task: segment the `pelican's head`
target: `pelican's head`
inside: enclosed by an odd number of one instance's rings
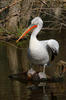
[[[43,22],[41,18],[39,17],[35,17],[31,22],[31,24],[26,30],[19,38],[16,42],[17,42],[21,39],[31,30],[35,28],[39,27],[39,29],[41,29],[43,25]]]
[[[43,25],[43,22],[41,18],[40,17],[36,17],[31,21],[31,25],[36,25],[40,27],[41,29]]]

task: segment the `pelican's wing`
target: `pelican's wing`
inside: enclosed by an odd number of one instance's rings
[[[49,45],[46,46],[49,56],[50,56],[50,60],[53,61],[55,57],[57,54],[58,53],[54,52],[53,51],[49,46]]]
[[[58,41],[54,40],[55,39],[50,39],[49,41],[48,39],[47,48],[51,49],[50,50],[52,55],[51,56],[51,60],[52,62],[57,54],[58,54],[59,50],[59,45]]]
[[[52,48],[48,45],[48,41],[50,40],[43,40],[45,41],[41,41],[41,42],[47,50],[49,55],[50,61],[53,61],[55,57],[57,54],[57,52],[54,52]]]

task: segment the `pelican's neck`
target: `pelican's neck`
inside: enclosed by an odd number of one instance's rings
[[[31,36],[30,40],[34,39],[32,40],[37,39],[37,36],[41,29],[39,26],[38,27],[34,29],[31,35]]]
[[[37,45],[38,45],[39,40],[37,40],[37,36],[41,29],[39,26],[38,27],[34,29],[31,35],[29,43],[29,48],[32,48],[32,50],[34,46]]]

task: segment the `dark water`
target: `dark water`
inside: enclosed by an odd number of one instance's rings
[[[51,83],[44,83],[42,86],[40,82],[40,84],[36,85],[38,84],[27,83],[23,83],[16,80],[11,81],[8,77],[11,73],[13,73],[21,72],[28,69],[29,67],[29,63],[27,57],[27,49],[23,48],[24,49],[19,49],[16,47],[8,43],[0,42],[0,100],[63,100],[61,99],[66,100],[66,74],[64,74],[64,80],[63,82]],[[57,40],[58,40],[58,41],[60,45],[60,52],[59,54],[52,65],[50,66],[52,66],[57,62],[60,60],[62,60],[66,61],[66,34],[64,33],[60,33],[56,34],[51,34],[51,37],[50,34],[45,34],[41,37],[44,37],[46,39],[53,38]],[[48,71],[46,72],[50,74],[50,75],[53,74],[53,73],[55,69],[53,67],[49,67]],[[39,85],[39,87],[37,86]]]

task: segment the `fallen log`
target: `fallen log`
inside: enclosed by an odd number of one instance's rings
[[[9,75],[9,78],[13,80],[17,80],[21,82],[26,82],[24,83],[29,82],[36,83],[36,82],[40,83],[41,82],[63,82],[64,78],[63,80],[63,77],[55,77],[49,78],[45,78],[39,79],[41,78],[37,75],[39,74],[37,73],[30,78],[27,76],[27,72],[23,72],[21,73],[13,74]]]
[[[20,73],[13,74],[9,75],[9,78],[15,80],[17,80],[23,82],[63,82],[64,78],[64,74],[66,71],[66,62],[65,62],[61,60],[56,64],[56,68],[57,68],[55,72],[55,75],[52,77],[48,77],[48,76],[45,78],[40,78],[39,73],[41,72],[37,72],[35,71],[33,75],[33,72],[28,74],[28,71]]]

